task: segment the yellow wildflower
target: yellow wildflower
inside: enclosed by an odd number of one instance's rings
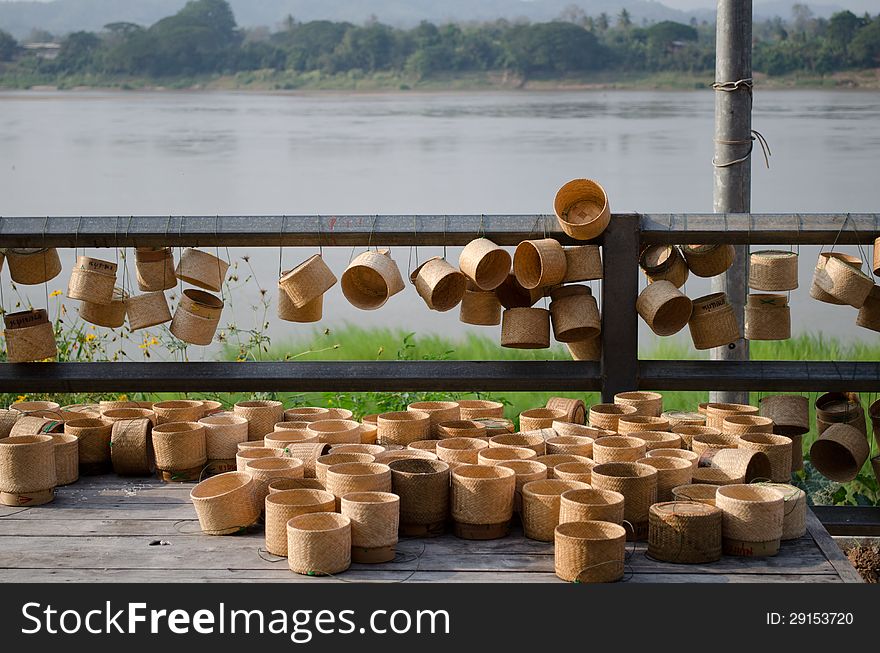
[[[128,396],[125,394],[120,394],[118,397],[118,401],[128,401]]]
[[[96,340],[97,338],[98,337],[94,334],[90,333],[86,335],[85,340],[86,342],[90,342]]]
[[[54,290],[50,295],[50,297],[56,297],[62,295],[62,291],[60,290]]]
[[[17,398],[15,403],[23,402],[27,400],[27,395],[19,395]]]

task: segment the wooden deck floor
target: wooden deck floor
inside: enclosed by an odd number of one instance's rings
[[[430,582],[560,582],[553,573],[553,546],[524,538],[519,530],[505,539],[481,542],[460,540],[450,535],[431,539],[409,539],[399,542],[396,562],[378,565],[356,565],[339,577],[318,579],[289,573],[285,560],[264,553],[262,531],[237,536],[217,537],[201,535],[188,496],[191,484],[163,484],[155,480],[134,480],[103,476],[84,478],[72,486],[59,488],[54,503],[29,509],[0,507],[0,582],[66,582],[89,581],[120,582],[334,582],[353,581]],[[776,557],[761,559],[727,557],[711,565],[680,565],[657,562],[645,556],[645,544],[629,545],[626,583],[688,582],[861,582],[858,575],[810,511],[807,536],[784,544]]]

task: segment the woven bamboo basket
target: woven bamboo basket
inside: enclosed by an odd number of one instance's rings
[[[648,524],[648,508],[657,501],[657,470],[649,466],[633,462],[613,462],[596,465],[592,471],[591,484],[593,488],[618,492],[624,496],[624,518],[630,524],[627,528],[627,539],[636,540],[643,540],[647,538]]]
[[[717,490],[722,485],[704,484],[690,484],[673,488],[672,493],[675,501],[691,501],[715,507]]]
[[[471,420],[479,418],[494,417],[503,417],[504,405],[500,402],[485,400],[459,400],[459,404],[461,420]]]
[[[601,330],[601,320],[597,302],[586,286],[573,285],[560,287],[566,292],[557,298],[550,302],[550,312],[554,335],[557,341],[564,343],[579,342],[597,337]]]
[[[532,306],[540,299],[544,296],[544,288],[538,288],[527,289],[522,286],[513,274],[509,274],[505,281],[494,290],[499,302],[505,309],[520,308],[528,308]]]
[[[305,489],[306,490],[324,490],[324,485],[314,478],[284,478],[272,480],[268,485],[269,495],[284,491]],[[335,510],[335,497],[333,507]]]
[[[723,511],[723,549],[725,554],[743,556],[774,556],[778,551],[783,530],[784,514],[784,501],[782,492],[769,487],[756,485],[732,485],[718,488],[716,498],[716,506]]]
[[[725,293],[713,293],[693,300],[693,310],[688,325],[695,348],[701,350],[727,345],[741,338],[740,328],[733,311]]]
[[[12,281],[22,285],[36,285],[48,282],[61,274],[62,267],[56,248],[11,248],[6,250],[5,255]]]
[[[725,449],[737,449],[739,444],[737,435],[730,435],[705,433],[703,434],[697,434],[693,435],[691,443],[691,450],[701,456],[705,451],[712,449],[716,450]]]
[[[235,457],[236,461],[236,471],[249,473],[247,466],[249,462],[263,458],[280,457],[284,453],[280,450],[261,447],[250,447],[238,451]]]
[[[188,289],[183,291],[181,299],[174,313],[170,329],[171,333],[181,341],[196,345],[209,345],[212,341],[217,329],[224,305],[223,300],[202,290]]]
[[[172,317],[165,294],[161,292],[151,292],[126,298],[125,301],[125,310],[131,331],[154,327],[171,321]]]
[[[331,444],[358,444],[361,440],[361,424],[353,420],[346,420],[333,419],[329,420],[323,420],[309,423],[307,430],[310,434],[318,436],[318,442],[323,442]]]
[[[823,394],[815,400],[817,431],[820,436],[833,423],[843,423],[854,427],[867,437],[867,429],[864,412],[859,395],[855,393],[848,393],[833,392]]]
[[[638,313],[655,334],[661,336],[669,336],[679,332],[687,325],[692,313],[692,301],[685,295],[672,283],[666,280],[661,280],[650,284],[639,294],[636,305]]]
[[[300,308],[295,307],[289,295],[283,290],[279,283],[278,290],[277,315],[279,319],[290,322],[299,323],[314,323],[320,321],[323,316],[323,302],[324,296],[320,295]]]
[[[114,423],[118,421],[126,421],[140,419],[148,419],[154,427],[158,422],[158,418],[152,409],[132,407],[130,408],[117,408],[101,409],[101,419],[107,422]]]
[[[175,287],[177,281],[172,248],[136,248],[135,252],[136,264],[136,277],[139,290],[146,292],[161,292]]]
[[[593,459],[597,464],[616,462],[634,462],[645,456],[646,450],[646,442],[636,437],[620,436],[611,436],[595,441],[593,447]]]
[[[522,489],[522,519],[525,536],[531,539],[548,542],[553,541],[554,531],[559,522],[561,495],[568,490],[589,489],[589,485],[581,482],[556,479],[536,480],[525,484]]]
[[[127,303],[130,295],[123,288],[116,287],[113,292],[112,300],[107,304],[96,304],[88,302],[82,302],[79,311],[81,319],[95,325],[107,328],[120,328],[125,323]]]
[[[706,450],[700,455],[699,468],[710,468],[719,469],[725,472],[728,479],[743,479],[739,482],[751,483],[757,481],[765,481],[770,479],[772,472],[770,460],[766,453],[751,449],[717,449],[711,448]]]
[[[793,290],[798,287],[798,255],[794,252],[774,250],[765,250],[751,253],[749,268],[749,287],[754,290],[775,292]]]
[[[315,467],[317,458],[330,452],[330,445],[326,443],[291,443],[282,451],[282,455],[298,459],[303,461],[304,469],[304,478],[316,478],[316,471]]]
[[[413,442],[430,438],[432,431],[431,417],[427,412],[412,410],[380,414],[378,418],[378,443],[383,445],[390,444],[405,446]]]
[[[744,311],[744,337],[749,340],[785,340],[791,338],[791,314],[786,295],[770,294],[750,294]]]
[[[670,427],[669,423],[665,418],[640,415],[626,415],[619,418],[617,431],[622,435],[629,434],[636,434],[642,431],[669,431]]]
[[[327,491],[333,493],[337,500],[336,505],[339,510],[341,497],[351,492],[391,492],[391,472],[388,464],[374,463],[343,463],[328,467],[325,484]]]
[[[270,434],[264,435],[263,446],[268,448],[272,448],[284,450],[291,444],[317,443],[320,441],[318,435],[308,432],[307,429],[283,428],[279,429],[276,424],[276,429]],[[298,423],[285,422],[281,423],[286,425]]]
[[[625,405],[634,407],[637,411],[632,415],[654,417],[660,417],[662,412],[663,404],[662,394],[654,392],[634,391],[617,393],[614,398],[615,405]]]
[[[370,444],[342,444],[340,445],[335,445],[331,447],[330,453],[364,453],[374,456],[387,450],[382,445]]]
[[[439,426],[442,423],[462,420],[461,415],[460,408],[457,402],[445,401],[424,401],[422,402],[415,402],[408,405],[407,410],[411,412],[422,413],[427,413],[429,417],[431,426],[430,433],[430,437],[434,439],[439,439],[440,435]]]
[[[248,421],[242,416],[227,412],[222,412],[202,418],[198,421],[205,427],[206,455],[208,460],[230,460],[236,457],[238,444],[248,441]]]
[[[478,454],[480,450],[485,449],[491,445],[484,440],[479,438],[447,438],[436,442],[436,453],[440,460],[448,463],[451,469],[463,464],[478,464]]]
[[[445,462],[416,459],[406,459],[392,462],[389,466],[392,477],[392,491],[400,497],[400,535],[421,537],[443,534],[449,508],[450,468]]]
[[[462,249],[459,259],[459,266],[463,274],[481,290],[490,291],[501,285],[507,277],[511,268],[511,257],[507,251],[486,238],[480,238],[472,241]]]
[[[693,478],[694,468],[690,461],[685,459],[659,456],[641,458],[636,462],[653,467],[657,470],[657,501],[661,502],[674,500],[672,491],[675,487],[690,484]]]
[[[599,183],[589,179],[574,179],[563,185],[556,194],[554,201],[554,209],[559,225],[566,234],[577,240],[591,240],[601,235],[608,225],[611,217],[609,201],[606,192]]]
[[[559,524],[555,531],[555,556],[554,563],[556,575],[564,581],[582,583],[600,583],[617,581],[623,577],[627,531],[620,525],[602,521],[578,521]]]
[[[266,448],[263,441],[251,442],[247,441],[237,444],[237,452],[242,452],[247,451],[251,449],[262,449]],[[276,455],[282,455],[277,453],[276,453]]]
[[[589,415],[589,424],[596,428],[617,432],[619,425],[619,418],[626,416],[635,416],[638,410],[634,407],[629,405],[609,404],[595,404],[590,408]]]
[[[561,421],[566,419],[566,414],[565,410],[546,408],[534,408],[522,412],[519,417],[520,431],[530,431],[544,429],[551,429],[554,421]]]
[[[111,460],[115,473],[124,476],[146,476],[152,474],[155,468],[154,457],[152,446],[152,423],[149,419],[141,418],[116,421],[112,423],[111,440]]]
[[[99,403],[99,412],[103,414],[105,411],[113,409],[136,408],[148,409],[148,410],[152,411],[153,402],[142,402],[129,400],[125,399],[126,400],[101,400]]]
[[[179,280],[205,290],[215,292],[220,292],[230,264],[218,257],[198,249],[188,248],[182,252],[176,271],[176,275]]]
[[[761,416],[770,418],[774,424],[773,432],[780,435],[785,435],[789,437],[806,434],[810,430],[809,421],[809,403],[806,396],[794,395],[775,395],[763,397],[760,401],[759,411]]]
[[[551,397],[548,401],[545,407],[552,410],[561,410],[565,412],[565,416],[560,420],[554,422],[561,424],[570,423],[576,425],[584,425],[586,421],[586,408],[584,400],[560,397]],[[551,427],[556,428],[552,423]]]
[[[6,353],[7,361],[11,363],[32,362],[53,359],[57,356],[57,350],[53,325],[49,322],[47,310],[41,309],[33,309],[26,311],[8,313],[3,316],[5,326],[4,337],[6,341]]]
[[[829,258],[822,269],[817,268],[814,274],[814,283],[823,291],[835,299],[843,305],[848,305],[858,308],[862,307],[874,287],[873,278],[867,275],[860,270],[839,258]]]
[[[670,424],[670,430],[675,431],[676,427],[683,426],[705,426],[706,420],[706,416],[698,412],[676,411],[665,411],[661,414]]]
[[[256,522],[260,514],[261,507],[255,499],[254,491],[255,483],[249,474],[238,472],[228,472],[207,479],[196,485],[190,493],[190,497],[196,512],[202,532],[211,535],[226,535],[242,532]]]
[[[515,475],[514,513],[519,514],[522,509],[522,490],[524,485],[533,481],[543,480],[547,478],[548,470],[546,465],[532,460],[519,460],[499,463],[498,466],[505,467],[513,470]]]
[[[64,423],[58,419],[25,415],[18,418],[12,426],[9,432],[9,436],[17,436],[36,435],[56,433],[63,433]]]
[[[785,436],[768,433],[747,433],[739,436],[739,449],[762,452],[769,458],[771,467],[770,480],[777,483],[785,483],[790,481],[792,470],[792,439]]]
[[[707,419],[706,426],[714,428],[719,430],[723,430],[723,423],[725,418],[736,414],[753,415],[757,415],[760,410],[756,407],[744,404],[722,403],[709,403],[706,409]]]
[[[437,440],[426,440],[414,442],[408,445],[405,449],[424,451],[436,454],[436,448],[439,441]]]
[[[462,323],[480,326],[498,326],[501,322],[502,307],[495,293],[490,291],[481,291],[467,289],[463,296],[460,307],[459,318]]]
[[[678,248],[672,245],[653,245],[644,248],[640,256],[639,264],[651,284],[663,280],[670,282],[676,288],[682,288],[689,275],[688,267]]]
[[[280,479],[297,479],[304,478],[304,464],[300,459],[284,457],[276,457],[270,456],[247,461],[244,472],[250,474],[254,481],[254,496],[262,511],[266,497],[269,495],[269,485],[272,481]]]
[[[552,468],[553,474],[553,478],[561,480],[577,481],[589,484],[591,480],[591,474],[592,470],[596,465],[595,461],[589,459],[583,462],[568,462],[557,464]]]
[[[352,549],[351,554],[353,562],[366,563],[382,563],[394,560],[398,538],[400,500],[398,496],[389,492],[352,492],[343,497],[341,503],[341,514],[348,517],[351,521]]]
[[[53,441],[53,448],[55,460],[56,480],[56,485],[61,486],[68,485],[75,482],[79,479],[79,444],[77,436],[69,434],[61,433],[52,435]]]
[[[67,421],[64,426],[64,433],[78,438],[78,455],[80,470],[83,474],[92,474],[103,473],[110,467],[111,459],[111,440],[112,424],[96,418],[86,418]]]
[[[560,465],[571,463],[589,464],[595,462],[587,457],[571,454],[547,454],[533,459],[546,465],[548,469],[548,479],[552,479],[556,478],[555,469]]]
[[[456,536],[466,539],[493,539],[507,535],[513,511],[515,488],[515,471],[507,467],[476,465],[462,465],[452,472],[451,516],[454,522],[454,532]]]
[[[592,457],[594,440],[593,438],[581,436],[558,436],[549,438],[545,442],[546,454],[570,454],[588,457]]]
[[[733,485],[745,483],[745,477],[740,473],[731,471],[727,469],[708,467],[699,467],[693,471],[692,484],[705,484],[715,486]]]
[[[370,463],[375,462],[375,458],[372,454],[360,453],[338,453],[332,452],[317,458],[315,462],[315,475],[317,480],[321,483],[326,486],[326,472],[329,467],[335,464],[352,463]]]
[[[522,241],[516,248],[513,260],[513,269],[516,279],[523,288],[530,289],[551,287],[559,284],[563,281],[566,271],[566,258],[563,248],[556,239],[545,238],[543,239]]]
[[[533,449],[521,447],[489,447],[478,452],[478,465],[494,466],[502,462],[506,462],[518,460],[533,460],[537,458],[537,455]]]
[[[846,254],[838,252],[821,252],[818,257],[816,266],[810,289],[810,296],[816,300],[835,305],[845,305],[842,301],[822,290],[818,283],[818,278],[824,270],[824,268],[830,258],[836,258],[860,271],[862,268],[862,260],[856,257]]]
[[[175,400],[171,401],[156,402],[153,406],[153,410],[156,414],[158,420],[158,424],[163,424],[171,422],[196,422],[204,417],[204,406],[201,401],[187,400]]]
[[[292,519],[300,515],[321,512],[333,512],[335,508],[335,497],[328,492],[318,489],[293,489],[275,492],[271,492],[265,499],[265,527],[266,549],[270,554],[287,557],[288,553],[287,540],[287,523]]]
[[[615,434],[615,432],[597,428],[584,424],[577,424],[558,420],[554,420],[551,426],[552,431],[554,431],[555,435],[548,434],[548,440],[552,437],[573,437],[588,438],[593,440]]]
[[[464,419],[447,422],[443,422],[437,425],[437,430],[439,439],[456,438],[477,438],[487,440],[487,428],[483,423],[468,419]]]
[[[60,414],[62,420],[67,421],[82,419],[99,419],[101,416],[100,407],[96,404],[70,404],[59,408]]]
[[[467,280],[465,276],[441,257],[433,257],[418,266],[410,275],[410,279],[419,295],[425,302],[429,309],[441,312],[449,311],[460,303],[467,287]]]
[[[243,417],[248,420],[248,441],[254,441],[261,440],[268,434],[273,432],[275,424],[282,421],[285,416],[282,402],[271,400],[258,400],[254,401],[239,402],[234,405],[234,413]]]
[[[688,461],[695,470],[698,466],[700,455],[694,452],[686,449],[667,449],[661,448],[647,451],[646,454],[647,457],[666,457],[679,459]]]
[[[344,515],[328,512],[317,512],[298,516],[290,520],[287,525],[288,547],[288,565],[291,571],[310,576],[318,576],[340,574],[351,566],[351,551],[352,543],[350,519]]]
[[[13,506],[45,504],[52,500],[57,482],[56,474],[53,435],[33,435],[11,436],[0,440],[0,504]]]
[[[735,250],[733,246],[728,244],[717,244],[713,245],[683,245],[681,250],[690,271],[698,277],[708,278],[722,274],[731,267],[735,258]]]
[[[205,431],[204,426],[196,422],[174,422],[158,425],[152,429],[152,441],[155,454],[156,466],[159,471],[172,473],[170,480],[190,480],[185,473],[197,468],[196,478],[207,461]]]
[[[59,404],[55,402],[45,401],[23,401],[17,402],[10,405],[9,409],[16,411],[21,414],[36,417],[52,418],[57,419],[61,417]]]
[[[807,531],[806,524],[806,514],[807,506],[806,493],[801,489],[786,483],[761,483],[760,485],[776,489],[782,493],[784,502],[783,530],[781,538],[783,541],[797,539],[805,535]]]
[[[699,502],[675,501],[654,504],[649,510],[649,531],[647,555],[661,561],[675,563],[704,564],[719,561],[722,555],[722,529],[723,515],[721,509]]]
[[[811,446],[810,453],[810,459],[815,468],[828,479],[842,483],[854,480],[870,455],[870,446],[865,436],[857,429],[849,425],[836,423],[828,427]]]
[[[572,522],[599,521],[622,524],[624,517],[624,496],[618,492],[590,488],[568,490],[561,495],[560,500],[559,520],[560,524]]]
[[[505,310],[502,315],[501,346],[508,348],[527,349],[535,349],[550,348],[550,312],[542,308],[514,308]]]
[[[566,274],[562,283],[569,283],[585,281],[598,280],[603,278],[603,266],[599,245],[585,245],[564,248],[566,260]]]
[[[473,421],[483,426],[486,430],[478,437],[486,437],[486,439],[495,435],[507,433],[512,433],[516,431],[513,421],[506,418],[478,418]]]
[[[856,323],[858,326],[875,331],[880,331],[880,286],[875,285],[872,289],[858,313]]]
[[[103,305],[109,304],[112,300],[115,286],[118,265],[116,263],[86,256],[77,256],[75,264],[68,282],[67,296],[72,299]]]
[[[391,297],[404,289],[404,283],[397,265],[392,259],[388,250],[370,251],[362,253],[351,262],[341,277],[341,288],[346,299],[354,306],[363,310],[374,310],[383,306]]]
[[[644,441],[646,446],[646,453],[655,449],[676,449],[681,447],[682,443],[681,437],[678,434],[664,431],[639,431],[630,435]]]
[[[407,459],[415,459],[438,460],[437,454],[429,451],[407,448],[389,450],[375,455],[376,462],[387,465],[396,460]]]
[[[332,415],[329,409],[321,407],[295,407],[283,411],[283,421],[288,422],[310,422],[322,420],[331,419]]]
[[[774,424],[772,419],[755,414],[734,414],[724,418],[722,424],[722,434],[727,435],[740,436],[749,433],[773,433],[774,428]]]
[[[361,444],[366,444],[375,445],[378,441],[378,427],[376,424],[362,423],[361,436]]]
[[[505,434],[489,437],[488,447],[524,448],[532,449],[538,457],[546,454],[545,438],[540,431],[529,431],[510,434]]]
[[[282,275],[278,282],[278,286],[288,297],[294,308],[301,309],[321,297],[337,283],[337,279],[320,254],[315,254],[296,267]]]

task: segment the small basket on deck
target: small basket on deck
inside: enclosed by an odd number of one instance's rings
[[[288,541],[288,565],[290,570],[304,575],[315,576],[338,574],[350,568],[352,540],[350,519],[344,515],[328,512],[319,512],[300,515],[290,520],[287,525]]]
[[[352,561],[362,563],[380,563],[393,561],[396,555],[396,546],[398,539],[400,500],[398,496],[389,492],[353,492],[342,496],[340,512],[351,520],[351,553]]]
[[[507,534],[513,511],[515,488],[515,472],[508,467],[481,465],[462,465],[452,472],[452,489],[451,512],[454,523],[454,532],[456,536],[466,539],[492,539],[503,537]]]
[[[53,435],[39,434],[31,435],[11,436],[0,440],[0,504],[11,506],[31,506],[49,503],[54,497],[54,489],[57,483]]]
[[[716,506],[723,511],[723,522],[722,529],[724,554],[752,557],[774,556],[778,552],[783,531],[784,515],[784,500],[781,492],[771,487],[756,485],[730,485],[717,489]]]
[[[242,472],[228,472],[206,479],[195,486],[191,492],[190,497],[196,512],[202,532],[211,535],[227,535],[242,532],[255,523],[260,515],[261,507],[255,499],[254,492],[255,482],[250,475]]]
[[[613,582],[621,579],[624,573],[627,532],[621,525],[603,521],[581,521],[561,523],[555,530],[555,552],[554,567],[556,575],[561,579],[568,582],[589,583]]]
[[[720,560],[722,553],[722,530],[723,514],[720,509],[703,503],[679,501],[669,501],[653,505],[649,512],[649,530],[647,555],[658,560],[675,563],[705,564]]]
[[[122,476],[148,476],[152,474],[155,468],[152,446],[152,422],[144,417],[139,419],[120,420],[113,423],[111,435],[111,458],[114,472]]]
[[[389,464],[392,480],[392,491],[400,497],[400,508],[399,526],[401,535],[423,537],[443,534],[449,509],[450,477],[449,466],[446,462],[418,459],[395,460]]]

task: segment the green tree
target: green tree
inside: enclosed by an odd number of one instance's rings
[[[604,62],[604,51],[595,36],[586,30],[570,23],[553,22],[528,25],[518,25],[509,30],[506,36],[506,45],[510,67],[525,76],[536,74],[562,74],[580,72],[600,68]]]
[[[241,44],[242,36],[237,28],[232,10],[225,0],[191,0],[176,14],[158,21],[149,30],[156,40],[156,56],[152,63],[152,73],[162,75],[187,74],[223,70]]]
[[[92,70],[95,58],[101,44],[99,37],[91,32],[79,31],[67,35],[62,42],[55,65],[56,69],[63,72],[82,72]]]
[[[623,8],[619,14],[617,20],[617,27],[625,30],[629,29],[632,25],[631,15],[626,8]]]
[[[12,59],[18,50],[18,43],[12,35],[0,29],[0,61],[8,61]]]
[[[880,15],[867,25],[858,30],[851,43],[849,49],[850,56],[855,64],[870,67],[875,67],[880,66]]]
[[[850,11],[842,11],[832,15],[828,27],[828,38],[831,45],[835,50],[842,52],[846,56],[849,44],[859,29],[862,25],[862,20]]]

